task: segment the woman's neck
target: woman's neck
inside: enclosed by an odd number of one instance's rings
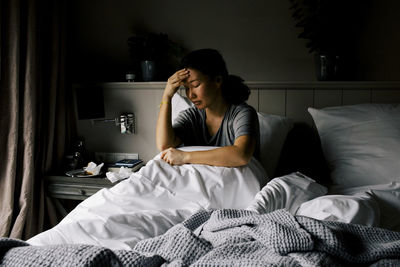
[[[217,105],[213,105],[205,109],[206,115],[206,123],[209,135],[213,136],[217,133],[221,126],[222,122],[224,119],[226,113],[229,106],[225,101],[219,101]]]
[[[219,118],[224,117],[229,105],[223,98],[221,101],[215,101],[215,104],[206,108],[206,116],[210,118],[211,117],[215,117]]]

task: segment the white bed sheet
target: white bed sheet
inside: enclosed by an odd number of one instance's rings
[[[80,243],[98,245],[114,249],[131,249],[140,240],[162,234],[175,224],[179,223],[197,211],[203,209],[231,208],[238,209],[245,209],[260,189],[260,179],[266,179],[266,174],[260,163],[254,159],[246,166],[235,168],[219,167],[195,164],[178,166],[172,166],[166,163],[157,155],[154,159],[148,162],[139,172],[135,173],[128,179],[121,182],[109,189],[103,189],[81,203],[57,225],[51,229],[33,237],[27,241],[32,245],[71,244]],[[187,150],[201,148],[183,148]],[[200,149],[212,149],[204,147]]]

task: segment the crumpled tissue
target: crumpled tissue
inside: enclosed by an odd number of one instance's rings
[[[128,178],[133,173],[131,169],[122,166],[121,168],[120,166],[119,172],[108,172],[106,173],[106,177],[113,183],[119,180],[122,180]]]
[[[92,175],[97,175],[99,174],[101,169],[104,164],[105,163],[102,163],[98,165],[97,165],[93,162],[89,162],[87,166],[83,168],[87,174]]]

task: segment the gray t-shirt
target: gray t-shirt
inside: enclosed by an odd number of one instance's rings
[[[175,120],[173,124],[174,132],[181,140],[184,146],[229,146],[234,144],[235,139],[243,135],[249,135],[256,138],[256,148],[254,156],[259,159],[259,123],[257,113],[255,109],[247,104],[243,103],[238,105],[230,105],[226,112],[221,125],[214,137],[209,134],[206,123],[206,115],[205,110],[192,107],[181,112]]]

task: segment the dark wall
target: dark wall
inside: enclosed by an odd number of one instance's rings
[[[140,31],[164,32],[172,39],[180,43],[189,50],[207,47],[212,47],[221,51],[225,58],[231,73],[238,74],[247,80],[260,81],[316,81],[313,58],[305,46],[306,41],[297,37],[300,32],[291,17],[290,0],[218,0],[189,1],[179,0],[152,0],[142,1],[120,0],[87,0],[83,1],[73,0],[71,4],[70,51],[70,63],[73,81],[91,80],[102,81],[124,81],[124,75],[130,68],[127,40],[129,36]],[[354,79],[361,80],[400,80],[400,54],[399,50],[400,42],[398,31],[400,24],[398,17],[400,9],[400,0],[370,0],[370,7],[359,7],[365,18],[364,26],[357,31],[358,37],[354,56],[357,61]]]

